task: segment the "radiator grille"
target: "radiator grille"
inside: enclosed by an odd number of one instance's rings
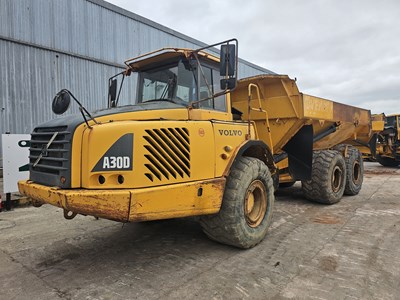
[[[159,129],[146,130],[146,135],[143,137],[146,142],[144,146],[146,154],[145,155],[146,160],[145,167],[148,171],[145,175],[150,181],[159,180],[165,180],[190,177],[190,138],[188,128],[161,128]]]
[[[66,165],[68,161],[67,155],[69,147],[66,146],[70,144],[70,132],[66,131],[67,127],[65,126],[61,126],[59,127],[39,128],[35,128],[31,134],[29,162],[30,162],[30,169],[36,172],[58,175],[62,171],[67,170]],[[56,132],[57,134],[48,148],[47,145]]]

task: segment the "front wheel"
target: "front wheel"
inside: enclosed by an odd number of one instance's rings
[[[221,208],[218,214],[201,217],[200,223],[206,235],[213,240],[240,248],[249,248],[253,247],[262,241],[266,234],[272,219],[274,200],[274,196],[273,181],[268,168],[263,162],[255,158],[249,157],[240,157],[233,167],[227,180]]]

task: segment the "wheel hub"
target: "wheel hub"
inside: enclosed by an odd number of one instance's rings
[[[356,184],[360,181],[361,177],[360,175],[361,171],[361,167],[358,161],[355,161],[353,165],[353,177],[352,179],[355,184]]]
[[[339,191],[341,187],[342,183],[342,179],[343,173],[339,166],[335,166],[333,173],[332,180],[332,189],[335,193]]]
[[[247,191],[245,199],[244,211],[247,224],[251,227],[257,227],[263,220],[266,213],[267,207],[266,191],[263,182],[256,180],[252,182]]]

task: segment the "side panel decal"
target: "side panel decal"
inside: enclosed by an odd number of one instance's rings
[[[103,171],[128,170],[133,170],[133,159],[132,161],[133,153],[133,133],[128,133],[119,138],[106,152],[100,159],[92,170],[92,172]]]

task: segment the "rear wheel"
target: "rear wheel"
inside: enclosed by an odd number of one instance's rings
[[[200,223],[206,235],[213,240],[226,244],[241,248],[249,248],[253,247],[262,241],[266,234],[272,219],[272,215],[274,202],[274,196],[273,181],[268,168],[263,162],[255,158],[249,157],[240,157],[233,167],[227,180],[221,208],[219,213],[215,215],[205,216],[201,217]]]
[[[364,171],[363,161],[361,152],[356,148],[350,145],[341,144],[335,147],[334,149],[344,153],[344,157],[346,165],[346,184],[344,194],[349,195],[354,195],[358,194],[361,189],[363,181]]]
[[[391,167],[396,167],[400,165],[400,161],[396,161],[395,159],[378,155],[377,155],[376,159],[382,166]]]
[[[341,153],[335,150],[319,150],[313,152],[312,171],[312,175],[311,180],[302,181],[302,189],[305,197],[309,200],[325,204],[333,204],[339,202],[343,195],[345,187],[346,175],[346,168],[345,161]]]

